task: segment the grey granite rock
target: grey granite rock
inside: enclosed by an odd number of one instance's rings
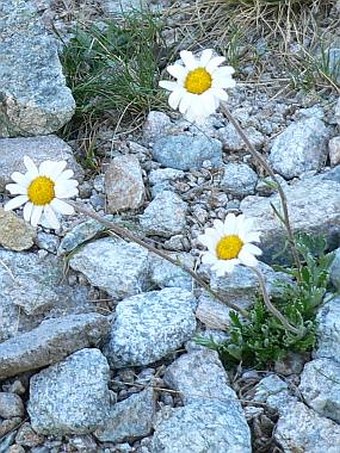
[[[16,138],[0,139],[0,155],[1,159],[0,174],[0,191],[5,189],[7,183],[12,182],[11,177],[12,173],[16,171],[24,173],[27,171],[23,161],[24,156],[27,155],[38,165],[45,160],[50,160],[54,161],[67,160],[67,168],[72,169],[75,173],[75,178],[80,182],[83,177],[83,171],[79,164],[75,161],[71,148],[61,139],[53,134],[48,136],[21,138]]]
[[[340,383],[339,379],[340,373],[340,363],[329,359],[317,359],[311,361],[305,365],[304,369],[301,375],[301,380],[299,388],[307,404],[321,415],[331,419],[340,424]]]
[[[289,404],[295,405],[298,399],[290,394],[289,389],[287,383],[280,378],[276,374],[272,374],[265,377],[258,383],[254,389],[254,393],[253,400],[258,403],[266,403],[270,408],[277,410],[281,414],[285,413]]]
[[[192,290],[192,277],[178,265],[175,265],[154,254],[150,254],[149,257],[151,275],[150,276],[151,281],[160,288],[171,287],[176,287],[188,290]],[[194,259],[190,254],[184,253],[171,253],[170,256],[190,269],[193,269],[194,265]]]
[[[229,163],[224,166],[224,174],[221,183],[221,188],[226,191],[226,192],[236,196],[242,196],[249,195],[254,193],[258,177],[254,170],[246,164],[240,163]]]
[[[98,234],[106,230],[107,228],[106,226],[94,219],[90,219],[76,225],[69,231],[65,235],[62,240],[58,249],[58,255],[63,255],[68,253],[72,251],[78,247],[85,242],[86,242],[93,238]],[[112,221],[115,218],[111,215],[103,217],[107,220]]]
[[[319,453],[323,451],[327,451],[327,453],[338,453],[340,442],[340,426],[334,422],[324,417],[319,416],[316,412],[299,402],[294,404],[288,405],[286,411],[280,416],[276,427],[274,436],[276,440],[281,446],[284,452],[298,452]]]
[[[51,254],[41,258],[36,253],[14,252],[0,249],[0,342],[32,327],[30,323],[25,328],[25,324],[30,318],[33,322],[36,316],[40,316],[52,310],[68,311],[75,303],[79,304],[79,296],[84,296],[84,290],[81,295],[76,288],[71,288],[63,278],[63,263]]]
[[[92,285],[96,286],[106,291],[114,298],[122,298],[134,295],[143,291],[147,285],[148,281],[148,252],[139,245],[112,238],[104,238],[86,244],[76,253],[74,253],[69,262],[70,266],[74,269],[83,273]]]
[[[291,395],[287,383],[275,375],[270,375],[261,380],[255,388],[254,397],[254,401],[263,403],[279,412],[279,419],[274,434],[274,438],[281,446],[285,452],[305,452],[318,453],[324,450],[333,453],[337,453],[340,437],[340,426],[328,419],[321,416],[298,400],[296,396]]]
[[[166,356],[192,337],[196,327],[194,312],[196,305],[196,300],[190,292],[179,288],[167,288],[160,291],[152,291],[125,299],[116,306],[116,317],[112,325],[109,341],[104,348],[104,352],[108,359],[112,368],[147,365]]]
[[[17,395],[13,393],[0,392],[0,417],[6,419],[14,417],[23,417],[25,412],[23,402],[21,398]]]
[[[340,162],[340,136],[336,136],[338,137],[334,137],[329,141],[328,145],[329,149],[329,157],[331,166],[335,166],[339,164]]]
[[[167,133],[167,130],[171,128],[171,122],[169,117],[165,113],[157,111],[150,111],[148,115],[145,123],[143,127],[143,142],[146,143],[153,142]]]
[[[204,161],[210,160],[214,167],[220,167],[222,164],[222,143],[215,139],[209,138],[204,135],[193,136],[187,135],[177,135],[175,136],[168,136],[162,137],[155,141],[152,151],[153,158],[164,166],[182,170],[198,169],[202,167]]]
[[[310,170],[319,170],[326,160],[327,156],[327,145],[329,137],[329,131],[323,122],[317,118],[308,118],[295,123],[291,124],[282,134],[275,139],[270,152],[269,161],[275,171],[284,177],[290,179]]]
[[[105,171],[105,190],[107,202],[107,209],[109,213],[113,213],[130,209],[137,209],[143,204],[145,193],[145,189],[142,174],[142,170],[139,162],[136,156],[132,155],[123,155],[115,157]]]
[[[131,11],[135,12],[138,11],[143,11],[143,7],[144,8],[148,7],[145,0],[140,0],[137,2],[134,0],[101,0],[101,7],[103,10],[104,14],[116,18],[122,15]]]
[[[285,190],[288,201],[291,223],[295,231],[303,231],[315,234],[319,234],[323,235],[327,238],[330,248],[334,248],[338,246],[338,239],[340,232],[340,184],[335,181],[325,179],[325,175],[308,178],[291,185]],[[263,251],[262,259],[270,263],[273,256],[283,250],[285,239],[285,233],[271,206],[272,202],[280,212],[282,212],[281,205],[277,194],[267,198],[251,196],[245,198],[241,203],[241,210],[248,217],[253,217],[257,227],[261,234],[261,248]]]
[[[340,297],[335,297],[321,307],[317,316],[317,347],[314,353],[314,358],[326,358],[340,362]]]
[[[104,424],[109,414],[112,396],[108,386],[110,371],[106,359],[98,349],[83,349],[76,352],[64,360],[42,371],[31,378],[30,385],[30,396],[27,409],[30,416],[32,427],[37,432],[43,434],[63,435],[77,433],[81,434],[93,431]]]
[[[6,341],[0,344],[0,379],[17,375],[26,371],[35,370],[54,363],[64,358],[75,351],[84,348],[95,346],[107,335],[109,328],[109,322],[106,317],[96,314],[85,314],[81,315],[72,315],[61,318],[46,320],[40,326],[33,330]]]
[[[140,224],[146,234],[152,235],[156,235],[168,238],[183,232],[186,224],[187,203],[182,200],[178,195],[170,191],[163,191],[156,196],[155,198],[148,206],[140,217]]]
[[[33,453],[36,448],[44,448],[38,446],[43,444],[46,438],[40,434],[36,433],[33,429],[30,423],[26,422],[20,426],[15,439],[16,444],[23,446],[29,449],[29,451]]]
[[[240,405],[233,400],[223,403],[219,401],[211,400],[200,400],[170,411],[162,417],[156,425],[154,434],[151,445],[151,453],[215,453],[219,452],[242,453],[251,453],[251,445],[250,430],[247,424]]]
[[[149,182],[151,185],[151,194],[153,198],[157,196],[160,192],[166,190],[172,190],[172,182],[177,180],[183,178],[185,174],[182,170],[178,170],[171,168],[159,168],[161,169],[152,170],[149,175]]]
[[[122,401],[112,405],[109,417],[103,427],[98,429],[94,434],[99,441],[104,442],[109,442],[118,443],[127,441],[132,442],[135,440],[149,435],[153,427],[153,421],[156,411],[156,401],[153,388],[148,388],[138,393],[133,395]]]
[[[339,97],[336,104],[334,114],[337,121],[338,126],[340,127],[340,97]]]
[[[333,284],[337,291],[340,291],[340,248],[337,248],[334,252],[335,256],[330,269],[330,279],[332,284]]]
[[[226,330],[230,324],[230,308],[218,300],[211,296],[207,293],[204,293],[199,296],[198,301],[198,306],[196,312],[196,316],[206,327],[206,328]]]
[[[233,125],[230,122],[227,126],[222,128],[217,131],[217,135],[219,139],[222,143],[225,149],[233,151],[238,151],[246,149],[246,145],[237,132]],[[247,137],[255,148],[259,148],[265,143],[265,138],[262,133],[257,130],[252,126],[246,128]]]
[[[26,250],[32,247],[36,233],[35,229],[27,223],[21,218],[11,211],[6,212],[1,206],[0,209],[0,246],[3,246],[5,248],[16,251],[21,251]]]
[[[61,128],[65,123],[71,119],[75,109],[75,103],[70,89],[66,87],[66,83],[58,57],[56,40],[46,32],[33,1],[21,0],[2,0],[0,7],[0,52],[2,59],[0,74],[0,136],[5,137],[40,135],[48,134]]]
[[[206,349],[195,351],[182,355],[171,364],[167,369],[164,376],[165,383],[171,388],[180,392],[184,404],[188,404],[196,401],[205,400],[211,400],[223,402],[231,400],[237,400],[236,394],[229,385],[229,378],[216,352],[206,348]]]
[[[338,165],[336,166],[330,170],[320,175],[323,180],[327,180],[334,181],[340,184],[340,165]]]
[[[60,244],[60,238],[54,234],[47,233],[43,231],[39,231],[37,234],[36,241],[35,239],[36,244],[39,248],[47,251],[51,253],[56,254],[59,246]]]
[[[10,430],[10,432],[6,435],[3,436],[0,441],[0,453],[8,453],[8,450],[15,440],[16,432],[12,430]]]
[[[149,175],[149,183],[152,185],[157,185],[163,183],[167,181],[172,181],[183,178],[186,174],[181,170],[179,170],[171,168],[161,168],[153,170],[152,170]]]
[[[258,277],[256,275],[250,268],[243,266],[237,266],[231,274],[228,274],[222,277],[217,277],[215,272],[210,270],[211,279],[210,280],[210,286],[212,290],[218,293],[221,297],[225,298],[243,308],[247,308],[254,303],[256,293],[260,290]],[[271,295],[278,295],[282,292],[277,283],[280,282],[292,283],[287,274],[280,272],[275,272],[271,267],[264,263],[260,262],[258,268],[262,274],[266,283],[267,292]]]

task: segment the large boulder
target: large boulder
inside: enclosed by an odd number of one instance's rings
[[[47,134],[58,130],[71,119],[75,109],[75,103],[70,90],[66,87],[61,65],[58,57],[56,41],[46,31],[41,21],[33,2],[25,0],[2,0],[0,4],[0,53],[1,57],[0,74],[0,137],[30,136]]]
[[[325,177],[316,176],[311,178],[302,180],[286,188],[285,191],[287,198],[291,223],[294,231],[302,231],[314,234],[320,234],[326,236],[330,248],[334,248],[338,246],[340,231],[340,185],[337,181],[323,178]],[[248,217],[253,217],[261,234],[261,248],[263,251],[263,259],[270,263],[275,255],[283,251],[286,239],[286,233],[280,221],[273,211],[272,204],[282,213],[281,204],[278,195],[276,194],[270,197],[262,197],[250,196],[245,198],[241,204],[241,210]]]

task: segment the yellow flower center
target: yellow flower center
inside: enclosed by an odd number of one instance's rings
[[[32,181],[28,188],[27,193],[29,200],[35,205],[45,205],[50,203],[55,197],[55,189],[54,191],[55,183],[51,179],[45,176],[39,176]]]
[[[190,71],[185,79],[184,86],[188,92],[195,94],[202,94],[211,87],[212,83],[212,79],[211,75],[207,72],[205,68],[199,67],[194,70]]]
[[[243,244],[242,240],[236,235],[228,235],[219,240],[216,246],[216,254],[218,259],[225,260],[229,260],[233,259],[237,257],[242,248]]]

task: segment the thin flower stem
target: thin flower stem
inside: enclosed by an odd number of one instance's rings
[[[159,256],[170,263],[179,267],[189,274],[197,283],[200,286],[208,292],[214,297],[232,309],[238,312],[248,319],[249,313],[231,302],[224,299],[211,289],[207,283],[203,280],[191,269],[178,260],[171,257],[164,252],[147,243],[129,230],[118,225],[108,220],[103,218],[98,214],[72,201],[68,200],[68,203],[73,206],[75,210],[90,217],[109,228],[114,233],[118,236],[136,243],[151,252]]]
[[[304,329],[299,329],[292,325],[290,323],[285,317],[272,303],[269,295],[267,291],[263,275],[257,268],[251,267],[252,271],[256,274],[259,281],[260,287],[263,297],[264,302],[267,308],[282,324],[286,331],[290,331],[294,334],[298,335],[302,338],[304,334]]]
[[[294,261],[298,270],[299,281],[300,280],[301,270],[302,267],[299,255],[297,250],[294,236],[290,221],[289,214],[287,199],[284,191],[279,181],[274,172],[264,157],[257,151],[248,138],[237,120],[233,116],[223,102],[221,105],[223,112],[227,118],[232,124],[235,128],[237,132],[244,142],[252,155],[268,173],[276,184],[279,196],[280,197],[283,211],[283,217],[280,216],[280,218],[283,222],[287,232],[288,239],[291,249]]]

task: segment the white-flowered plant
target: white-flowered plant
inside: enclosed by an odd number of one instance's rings
[[[56,214],[72,215],[75,209],[63,200],[78,195],[78,181],[71,179],[74,173],[71,169],[66,169],[67,161],[53,161],[47,160],[41,163],[38,168],[28,156],[24,156],[24,163],[27,170],[25,174],[19,172],[15,172],[10,176],[14,182],[6,185],[6,189],[13,195],[17,195],[4,206],[5,211],[12,210],[24,205],[23,214],[26,221],[31,223],[35,228],[45,218],[51,228],[58,229],[60,225]]]
[[[235,87],[235,81],[231,78],[235,70],[230,66],[219,66],[225,61],[225,57],[221,56],[213,56],[213,49],[205,49],[202,53],[200,57],[195,57],[192,52],[184,50],[180,52],[181,63],[176,63],[167,67],[167,70],[177,81],[160,81],[159,85],[163,88],[171,91],[168,101],[171,108],[178,109],[190,122],[199,121],[214,113],[219,106],[220,101],[228,101],[228,96],[226,89]]]
[[[220,220],[215,220],[213,228],[207,228],[203,235],[198,236],[199,241],[208,248],[208,251],[203,253],[202,258],[202,262],[210,265],[213,271],[215,271],[217,276],[222,276],[233,271],[236,265],[241,264],[251,267],[256,267],[258,263],[256,256],[262,255],[261,249],[252,243],[260,241],[260,233],[254,229],[254,223],[252,219],[246,219],[244,215],[235,216],[232,212],[226,216],[224,223]]]

